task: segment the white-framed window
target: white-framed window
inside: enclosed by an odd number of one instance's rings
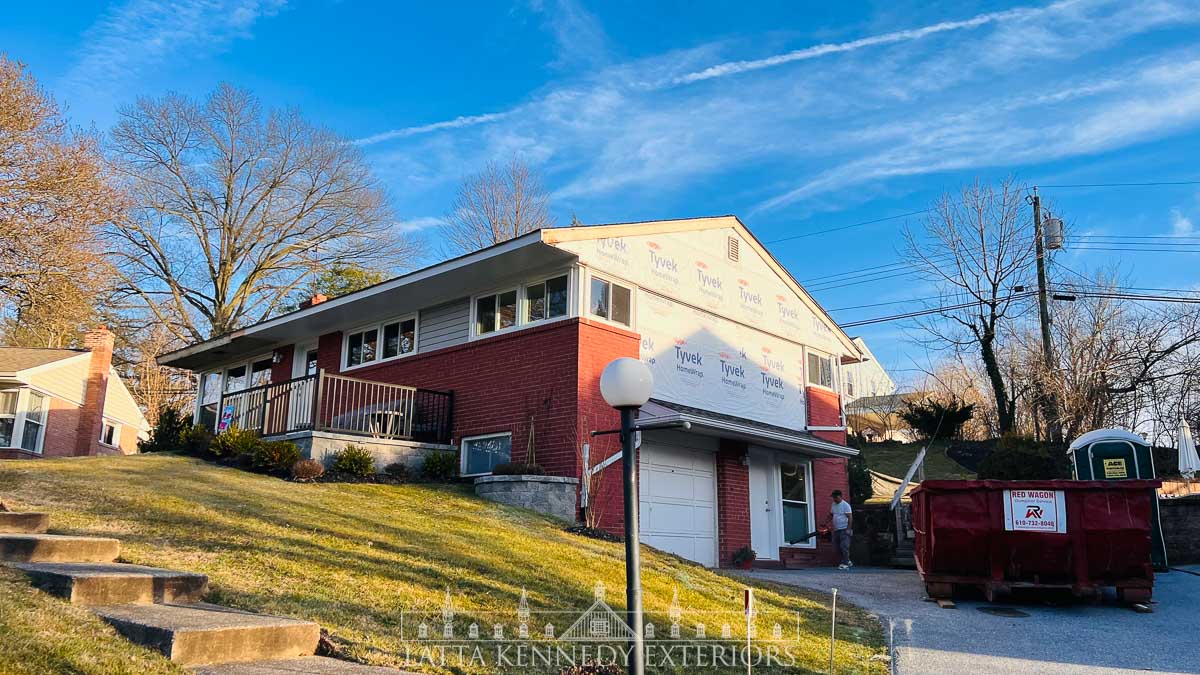
[[[475,335],[480,336],[512,329],[517,327],[519,322],[518,301],[518,288],[512,288],[476,297],[473,305]]]
[[[814,529],[815,515],[812,510],[812,484],[810,472],[810,464],[806,462],[795,463],[779,462],[783,532],[783,542],[797,541],[796,546],[807,547],[815,547],[815,539],[802,538]]]
[[[42,442],[44,435],[48,397],[38,392],[27,389],[25,399],[23,428],[21,434],[20,447],[31,452],[40,453],[42,449]]]
[[[529,323],[568,316],[569,308],[569,275],[563,274],[537,283],[525,285],[525,321]]]
[[[834,386],[833,362],[832,357],[809,351],[807,359],[807,380],[809,384],[824,387],[832,390]]]
[[[588,311],[591,316],[602,318],[609,321],[629,327],[632,325],[633,305],[633,294],[631,288],[601,277],[592,275],[589,287]]]
[[[495,466],[511,461],[512,437],[511,432],[504,432],[468,437],[464,437],[461,442],[461,462],[460,473],[464,476],[474,476],[490,474]]]
[[[393,359],[416,352],[416,315],[410,315],[401,318],[388,320],[378,324],[347,332],[344,339],[344,350],[343,367],[347,369]]]
[[[107,420],[103,420],[101,434],[99,440],[101,444],[116,448],[120,442],[120,424]]]
[[[845,378],[846,394],[851,397],[855,396],[855,375],[853,369],[846,369]]]
[[[17,388],[0,391],[0,447],[14,447],[14,435],[16,431],[16,422],[19,396],[20,392]]]

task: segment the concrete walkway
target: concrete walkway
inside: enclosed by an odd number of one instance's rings
[[[992,606],[982,600],[957,600],[957,609],[941,609],[937,604],[924,601],[924,587],[915,571],[880,568],[855,568],[848,571],[822,568],[802,570],[756,570],[745,573],[753,577],[827,592],[835,586],[842,597],[878,615],[891,637],[894,672],[905,674],[936,674],[1031,675],[1045,673],[1069,675],[1103,675],[1143,671],[1200,674],[1200,576],[1177,570],[1156,577],[1154,614],[1139,614],[1117,603],[1110,592],[1100,605],[1076,604],[1052,606],[1032,595],[1022,599],[1005,599]],[[1028,616],[1006,617],[982,612],[981,609],[1012,608]],[[1200,574],[1200,567],[1187,568]]]

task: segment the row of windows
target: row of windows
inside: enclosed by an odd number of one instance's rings
[[[411,317],[352,333],[347,334],[346,367],[352,367],[369,363],[379,360],[394,358],[414,351],[416,347],[416,317]],[[382,343],[379,341],[382,334]]]

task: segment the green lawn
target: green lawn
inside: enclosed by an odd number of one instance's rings
[[[900,443],[890,441],[876,444],[866,444],[860,448],[860,455],[865,458],[870,469],[902,479],[922,447],[923,443]],[[945,451],[950,442],[934,442],[930,447],[926,455],[925,466],[926,479],[972,479],[976,475],[945,455]]]
[[[406,649],[419,650],[414,625],[426,611],[440,631],[440,612],[448,590],[457,613],[453,621],[460,636],[473,621],[485,627],[500,621],[515,632],[517,606],[524,588],[532,611],[584,610],[591,604],[594,583],[601,580],[609,590],[606,600],[619,612],[623,610],[623,546],[568,534],[558,524],[526,511],[478,500],[468,486],[337,484],[297,484],[177,456],[148,456],[0,462],[0,495],[20,509],[50,511],[55,532],[116,536],[123,541],[123,561],[206,573],[211,578],[209,601],[235,607],[319,621],[350,659],[438,672],[439,667],[405,660]],[[164,664],[125,644],[86,613],[24,589],[7,575],[0,578],[0,620],[5,642],[25,645],[21,650],[0,649],[0,672],[21,671],[29,663],[70,663],[60,670],[113,673],[112,658],[134,671],[150,672]],[[647,549],[643,557],[644,603],[649,619],[664,631],[673,594],[677,591],[685,630],[701,621],[714,636],[722,622],[732,623],[734,638],[745,633],[739,629],[743,581]],[[759,637],[769,635],[777,622],[795,641],[784,643],[802,671],[825,672],[828,667],[828,596],[757,583]],[[886,652],[879,622],[859,609],[843,605],[838,611],[838,673],[868,672],[869,657]],[[78,628],[45,643],[36,640],[55,623]],[[535,614],[534,626],[546,615],[564,631],[568,614]],[[488,671],[488,667],[467,667],[462,672]],[[877,662],[873,672],[887,672]]]

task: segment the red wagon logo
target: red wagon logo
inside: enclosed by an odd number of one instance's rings
[[[1041,506],[1033,505],[1028,505],[1026,514],[1024,518],[1043,519],[1043,510]]]

